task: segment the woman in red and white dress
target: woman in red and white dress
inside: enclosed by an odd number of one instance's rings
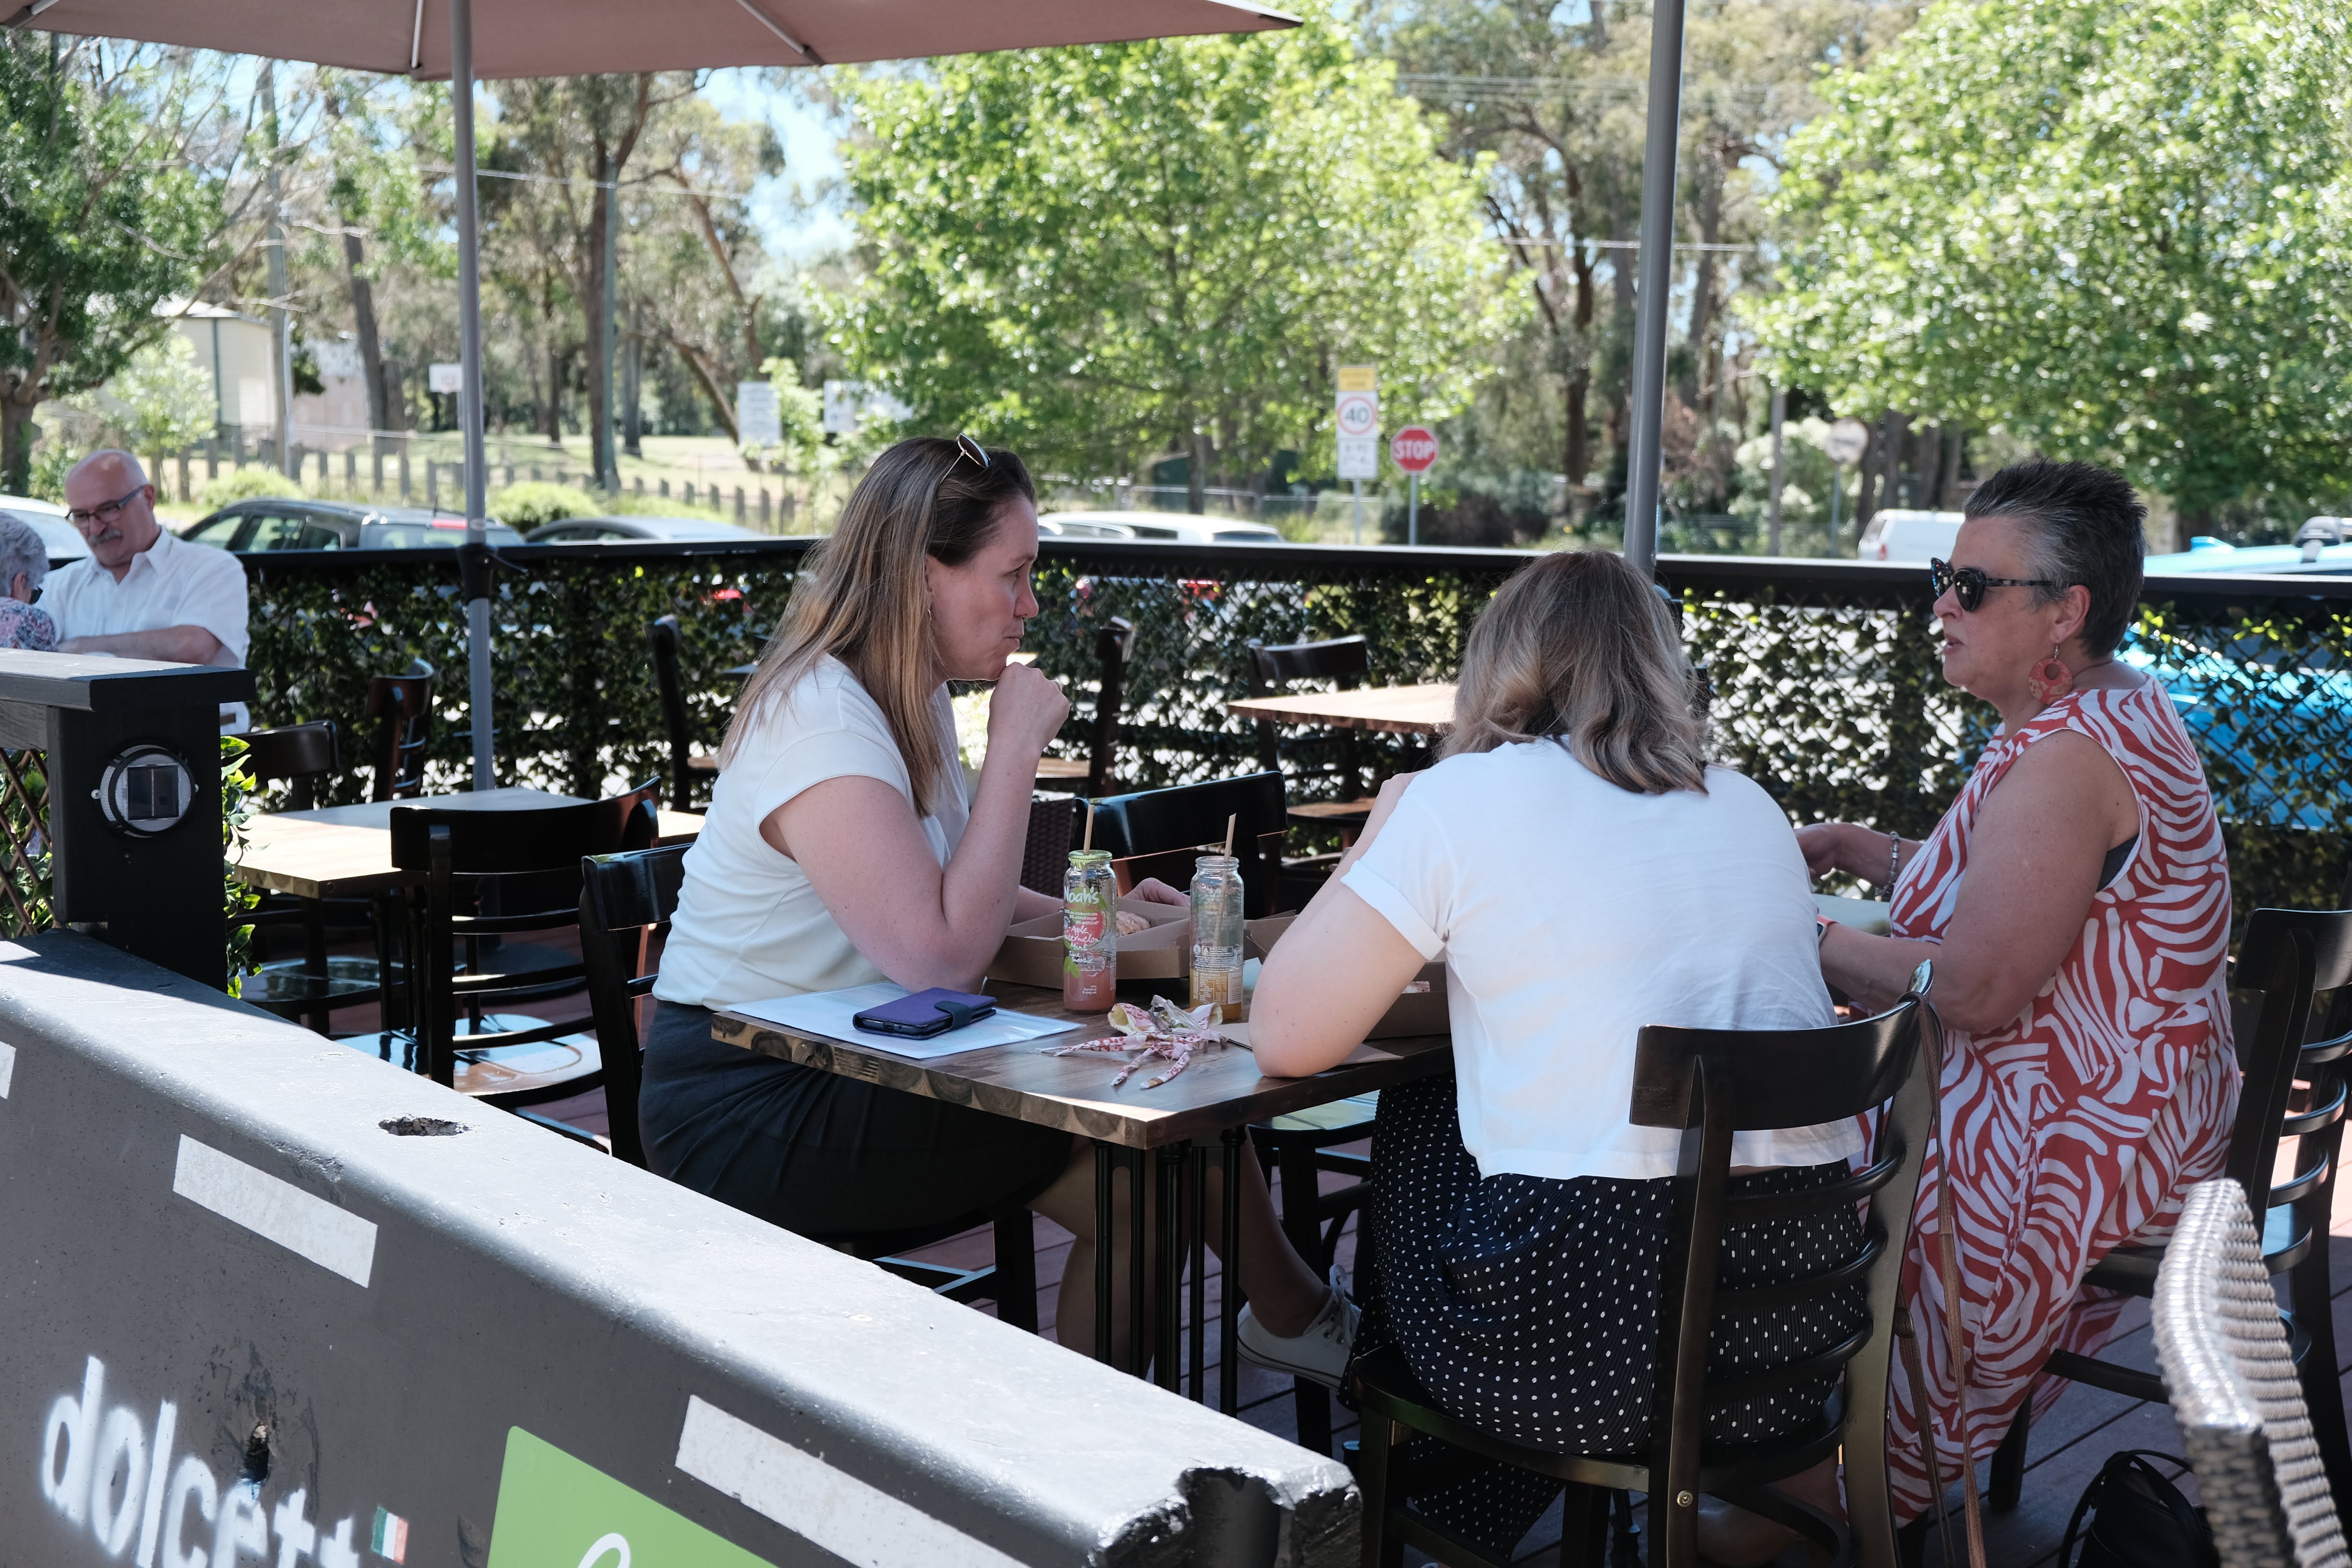
[[[1932,999],[1949,1033],[1941,1088],[1946,1155],[1931,1158],[1912,1250],[1912,1319],[1919,1331],[1941,1473],[1951,1483],[1966,1456],[1990,1456],[2031,1391],[2039,1415],[2065,1385],[2034,1379],[2054,1349],[2093,1353],[2109,1338],[2125,1300],[2084,1285],[2084,1275],[2116,1247],[2168,1235],[2187,1186],[2222,1173],[2240,1087],[2223,978],[2231,901],[2221,834],[2200,760],[2164,687],[2114,658],[2140,596],[2143,508],[2119,476],[2088,465],[2032,462],[2004,469],[1974,491],[1950,561],[1932,568],[1945,679],[1998,709],[2002,724],[1958,796],[1924,843],[1841,822],[1799,831],[1814,874],[1835,868],[1892,889],[1893,936],[1826,926],[1820,954],[1829,984],[1874,1010],[1900,997],[1919,961],[1934,961]],[[1938,1181],[1952,1181],[1969,1382],[1957,1399],[1936,1251]],[[1912,1390],[1895,1377],[1890,1453],[1900,1515],[1927,1508],[1930,1490]]]

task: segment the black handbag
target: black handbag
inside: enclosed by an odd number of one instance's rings
[[[2157,1457],[2184,1464],[2175,1457],[2150,1450],[2125,1450],[2111,1456],[2085,1489],[2071,1519],[2057,1560],[2057,1568],[2220,1568],[2218,1551],[2203,1510],[2193,1507],[2169,1479],[2147,1461]]]

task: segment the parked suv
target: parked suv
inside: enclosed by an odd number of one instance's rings
[[[372,507],[358,503],[298,499],[264,498],[235,502],[185,527],[179,536],[187,541],[242,552],[297,550],[383,549],[454,547],[465,542],[465,519],[425,509]],[[522,543],[521,534],[491,519],[486,532],[493,546]]]

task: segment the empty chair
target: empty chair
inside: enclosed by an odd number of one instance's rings
[[[1824,1028],[1768,1031],[1645,1027],[1639,1032],[1630,1120],[1636,1126],[1682,1130],[1654,1352],[1651,1440],[1645,1451],[1584,1455],[1550,1452],[1496,1437],[1440,1408],[1393,1345],[1360,1356],[1354,1371],[1363,1419],[1359,1479],[1364,1494],[1366,1563],[1396,1563],[1410,1543],[1451,1564],[1501,1568],[1496,1558],[1414,1512],[1406,1503],[1467,1456],[1514,1467],[1567,1484],[1562,1560],[1599,1566],[1611,1489],[1649,1494],[1651,1568],[1695,1568],[1697,1496],[1717,1496],[1790,1527],[1843,1562],[1889,1568],[1897,1561],[1886,1466],[1885,1416],[1894,1314],[1935,1100],[1938,1026],[1925,1000],[1926,965],[1906,997],[1878,1017]],[[1729,1191],[1734,1134],[1812,1126],[1880,1110],[1875,1143],[1858,1170],[1822,1185],[1746,1194]],[[1829,1348],[1770,1370],[1709,1378],[1710,1327],[1719,1314],[1827,1303],[1858,1285],[1867,1310],[1863,1326]],[[1836,1212],[1868,1200],[1858,1249],[1798,1279],[1745,1290],[1717,1288],[1717,1261],[1727,1226]],[[1709,1409],[1767,1393],[1839,1381],[1843,1384],[1797,1431],[1737,1445],[1707,1439]],[[1773,1488],[1843,1450],[1849,1521],[1843,1526]],[[1404,1458],[1402,1444],[1413,1433],[1435,1440],[1436,1458]]]
[[[694,746],[690,716],[685,698],[680,668],[681,633],[675,615],[658,617],[648,628],[648,641],[669,752],[670,808],[681,812],[695,810],[696,798],[718,771],[717,757]]]
[[[358,900],[320,900],[266,892],[254,908],[231,918],[230,926],[247,925],[259,934],[280,930],[299,931],[304,951],[301,959],[265,961],[240,983],[240,997],[281,1017],[299,1019],[321,1034],[328,1032],[332,1007],[364,1005],[381,998],[383,968],[380,955],[331,956],[327,951],[330,929],[376,931],[368,902]],[[311,810],[318,805],[320,782],[341,769],[337,728],[331,720],[252,731],[245,734],[247,772],[257,789],[282,783],[289,786],[286,810]]]
[[[2288,1275],[2290,1315],[2310,1423],[2333,1483],[2352,1496],[2352,1447],[2348,1447],[2330,1302],[2334,1294],[2327,1238],[2347,1100],[2347,1059],[2352,1053],[2352,994],[2337,996],[2337,1010],[2322,1031],[2312,1027],[2315,995],[2352,986],[2352,911],[2255,910],[2249,920],[2240,947],[2234,983],[2263,995],[2253,1026],[2238,1036],[2238,1058],[2244,1073],[2226,1173],[2264,1216],[2261,1245],[2263,1265],[2271,1275]],[[2147,1372],[2061,1349],[2050,1356],[2043,1373],[2151,1402],[2164,1398],[2163,1384]],[[2152,1294],[2168,1247],[2118,1247],[2089,1271],[2084,1284],[2145,1298]],[[2029,1401],[1994,1456],[1989,1500],[1996,1509],[2016,1506],[2027,1457]],[[2280,1154],[2291,1151],[2290,1175],[2273,1180]]]
[[[1246,912],[1254,919],[1280,909],[1279,846],[1284,828],[1282,778],[1278,773],[1267,772],[1110,797],[1097,803],[1094,847],[1111,851],[1124,888],[1150,876],[1181,889],[1189,888],[1196,855],[1220,850],[1231,822],[1235,823],[1234,845],[1244,879]]]
[[[2185,1197],[2180,1220],[2157,1272],[2152,1329],[2163,1381],[2186,1444],[2223,1568],[2340,1568],[2351,1562],[2325,1463],[2274,1297],[2271,1276],[2240,1182],[2222,1177],[2195,1184]]]
[[[1370,670],[1369,644],[1361,635],[1270,647],[1253,638],[1246,647],[1250,657],[1249,695],[1255,698],[1276,696],[1298,680],[1329,679],[1341,690],[1361,686]],[[1304,802],[1288,807],[1289,821],[1303,828],[1338,829],[1346,844],[1360,830],[1373,805],[1363,773],[1358,731],[1342,727],[1325,744],[1337,747],[1337,762],[1320,768],[1294,771],[1293,779],[1308,784],[1328,780],[1339,793],[1337,800]],[[1280,771],[1283,727],[1270,721],[1258,721],[1258,755],[1261,768]]]
[[[1136,628],[1125,619],[1114,617],[1095,635],[1099,682],[1092,721],[1088,753],[1085,758],[1040,757],[1037,782],[1045,788],[1076,790],[1089,797],[1102,797],[1111,786],[1122,705],[1126,665],[1132,653]]]
[[[1080,826],[1084,816],[1084,804],[1073,798],[1040,795],[1033,798],[1028,829],[1024,842],[1020,885],[1057,899],[1063,895],[1069,852],[1082,844]]]
[[[331,719],[252,731],[245,734],[247,771],[257,788],[282,782],[289,786],[289,798],[281,809],[298,811],[317,808],[320,782],[341,768],[337,726]]]
[[[436,676],[434,668],[417,660],[404,675],[373,677],[363,717],[378,725],[373,756],[374,778],[372,800],[412,799],[424,793],[425,773],[433,724],[433,696]]]
[[[642,1072],[637,1010],[656,979],[646,960],[652,943],[666,937],[682,884],[685,847],[670,847],[583,858],[578,917],[583,958],[601,1056],[613,1154],[642,1167],[647,1163],[637,1118]],[[995,1228],[995,1264],[987,1268],[962,1270],[892,1256],[971,1229],[982,1216],[969,1216],[919,1232],[835,1243],[954,1300],[994,1300],[1000,1319],[1034,1332],[1036,1329],[1033,1221],[1025,1206],[1013,1205],[984,1216]],[[593,1142],[585,1132],[532,1117],[574,1138]]]

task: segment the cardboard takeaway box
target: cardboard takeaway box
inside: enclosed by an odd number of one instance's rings
[[[1188,909],[1124,896],[1118,900],[1118,910],[1139,915],[1150,922],[1144,931],[1118,938],[1117,972],[1118,981],[1176,979],[1190,974],[1190,918]],[[1054,913],[1012,925],[987,972],[989,979],[1053,988],[1063,985],[1064,948],[1061,914]]]
[[[1444,965],[1442,961],[1424,964],[1402,995],[1395,1000],[1366,1036],[1367,1040],[1444,1034],[1450,1031]],[[1248,954],[1262,959],[1295,919],[1295,915],[1283,914],[1245,922]]]

